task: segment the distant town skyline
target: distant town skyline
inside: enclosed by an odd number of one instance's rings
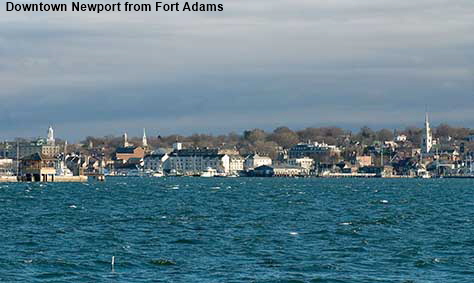
[[[474,125],[472,114],[474,107],[474,42],[472,38],[474,6],[471,0],[374,1],[370,0],[300,1],[241,0],[225,2],[225,11],[217,13],[125,13],[28,13],[0,11],[0,134],[3,138],[44,135],[44,128],[53,123],[59,137],[78,140],[88,135],[120,135],[124,130],[139,137],[142,127],[147,128],[149,135],[206,133],[217,134],[253,128],[271,129],[282,125],[294,128],[329,126],[357,129],[365,125],[375,128],[398,128],[412,125],[421,127],[425,105],[429,105],[433,126],[443,122],[458,126]]]

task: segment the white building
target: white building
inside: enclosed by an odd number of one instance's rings
[[[264,165],[268,165],[268,166],[272,165],[272,160],[270,157],[262,156],[261,156],[257,154],[252,154],[248,156],[247,156],[244,163],[244,169],[247,170],[251,170],[257,167]]]
[[[164,165],[166,161],[169,157],[168,154],[164,153],[153,153],[144,157],[144,170],[147,171],[160,172],[164,170]]]
[[[407,140],[407,136],[403,134],[399,135],[395,138],[396,143],[397,142],[406,142]]]
[[[184,175],[199,174],[210,169],[208,168],[215,169],[218,173],[227,174],[230,172],[230,159],[228,155],[219,153],[217,149],[183,149],[179,150],[176,150],[169,154],[169,158],[164,165],[164,169],[169,170],[174,170],[179,173],[186,174]]]
[[[424,134],[422,143],[422,147],[423,153],[430,153],[431,149],[433,145],[433,140],[432,133],[429,122],[429,118],[428,113],[426,113],[425,120]]]
[[[311,142],[306,143],[300,143],[296,145],[289,149],[289,158],[298,158],[307,156],[324,155],[336,155],[340,154],[340,150],[337,146],[333,145],[329,145],[325,143]]]
[[[234,174],[244,170],[244,164],[245,160],[242,156],[238,155],[229,155],[230,160],[229,163],[229,172],[230,174]]]
[[[293,158],[288,160],[288,164],[294,166],[298,166],[303,168],[309,170],[313,167],[314,163],[314,160],[311,158],[307,157],[303,157],[301,158]]]

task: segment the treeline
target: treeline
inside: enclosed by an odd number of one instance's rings
[[[402,130],[396,130],[386,129],[374,130],[365,126],[355,133],[338,127],[307,128],[295,131],[287,127],[279,127],[270,132],[259,129],[246,130],[242,134],[234,133],[223,135],[194,134],[190,136],[177,135],[161,136],[148,136],[148,144],[153,148],[170,148],[174,142],[178,141],[182,143],[187,147],[237,149],[242,154],[257,152],[275,157],[279,149],[287,149],[299,143],[308,141],[324,143],[345,147],[353,147],[359,145],[369,145],[377,141],[383,142],[392,140],[398,135],[406,135],[408,140],[418,147],[421,143],[424,129],[415,127],[408,127]],[[89,136],[78,146],[77,150],[88,150],[92,144],[92,148],[101,148],[107,154],[111,154],[118,147],[122,146],[123,142],[122,137],[111,136],[99,137],[95,137]],[[436,138],[450,138],[453,140],[462,140],[474,132],[472,129],[452,127],[446,124],[442,124],[433,129],[433,133]],[[141,145],[141,137],[131,137],[128,142],[137,145]]]

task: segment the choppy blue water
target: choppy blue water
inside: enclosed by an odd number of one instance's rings
[[[212,179],[198,178],[110,178],[104,183],[70,184],[0,184],[0,281],[5,282],[474,282],[474,180],[399,180],[367,179],[361,180],[216,178]],[[115,256],[115,266],[111,268],[111,256]]]

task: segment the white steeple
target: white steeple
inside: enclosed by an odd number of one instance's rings
[[[48,130],[47,139],[47,144],[50,145],[54,145],[55,143],[54,135],[54,131],[52,127],[53,126],[49,126]]]
[[[426,111],[425,118],[424,134],[423,141],[423,151],[424,153],[428,153],[430,152],[433,145],[433,141],[432,132],[430,127],[428,111],[427,113]]]
[[[148,147],[147,139],[146,135],[146,131],[144,127],[143,129],[143,134],[142,141],[142,145],[144,148]]]
[[[125,132],[123,135],[123,145],[124,147],[128,147],[129,146],[127,133]]]

